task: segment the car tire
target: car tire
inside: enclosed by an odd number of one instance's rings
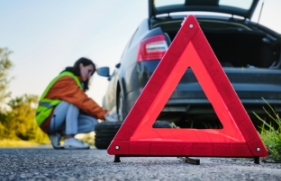
[[[119,121],[117,122],[103,122],[99,124],[95,127],[95,147],[98,149],[107,149],[111,142],[114,137],[118,131],[121,126],[123,122]],[[153,126],[153,128],[171,128],[171,126],[169,122],[165,121],[156,121]]]
[[[107,149],[115,135],[121,126],[122,122],[120,121],[116,122],[103,122],[96,125],[95,130],[95,147],[98,149]]]

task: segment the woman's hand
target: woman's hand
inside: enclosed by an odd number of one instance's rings
[[[118,114],[117,113],[113,113],[111,114],[107,114],[104,116],[106,121],[110,122],[114,122],[118,121]]]

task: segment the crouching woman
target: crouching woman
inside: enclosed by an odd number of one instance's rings
[[[97,119],[104,120],[115,121],[117,118],[107,114],[107,110],[102,109],[98,104],[85,93],[89,87],[89,80],[96,70],[96,66],[90,59],[84,58],[79,58],[72,67],[68,67],[50,82],[40,98],[37,110],[36,111],[36,122],[44,132],[48,134],[53,147],[56,149],[88,149],[91,147],[87,144],[82,142],[74,137],[77,133],[86,133],[94,131],[95,125],[98,124]],[[65,136],[64,146],[60,145],[61,136]]]

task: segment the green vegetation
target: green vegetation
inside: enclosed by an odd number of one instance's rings
[[[263,123],[261,127],[260,136],[263,141],[269,152],[269,156],[263,160],[268,160],[281,161],[281,119],[278,114],[277,114],[269,103],[264,99],[263,99],[266,103],[269,109],[263,108],[265,112],[272,121],[272,123],[270,123],[266,120],[262,118],[258,115],[255,113],[254,113],[257,118]]]
[[[0,147],[13,146],[29,146],[39,144],[48,144],[49,140],[47,136],[37,125],[35,121],[35,116],[36,108],[38,100],[38,96],[34,95],[30,95],[26,94],[15,98],[11,98],[11,92],[7,89],[9,88],[9,84],[12,79],[8,74],[11,69],[13,65],[8,56],[12,53],[6,48],[0,48]]]
[[[18,140],[29,141],[41,144],[45,144],[49,142],[47,135],[43,132],[41,130],[37,125],[35,121],[35,115],[36,109],[35,105],[36,105],[38,101],[38,97],[33,95],[22,95],[24,96],[13,98],[15,99],[10,99],[6,106],[7,106],[6,110],[2,111],[0,117],[0,139]]]

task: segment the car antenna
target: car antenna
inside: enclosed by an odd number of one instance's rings
[[[264,0],[263,0],[260,11],[257,24],[259,24],[262,12],[264,4]]]

